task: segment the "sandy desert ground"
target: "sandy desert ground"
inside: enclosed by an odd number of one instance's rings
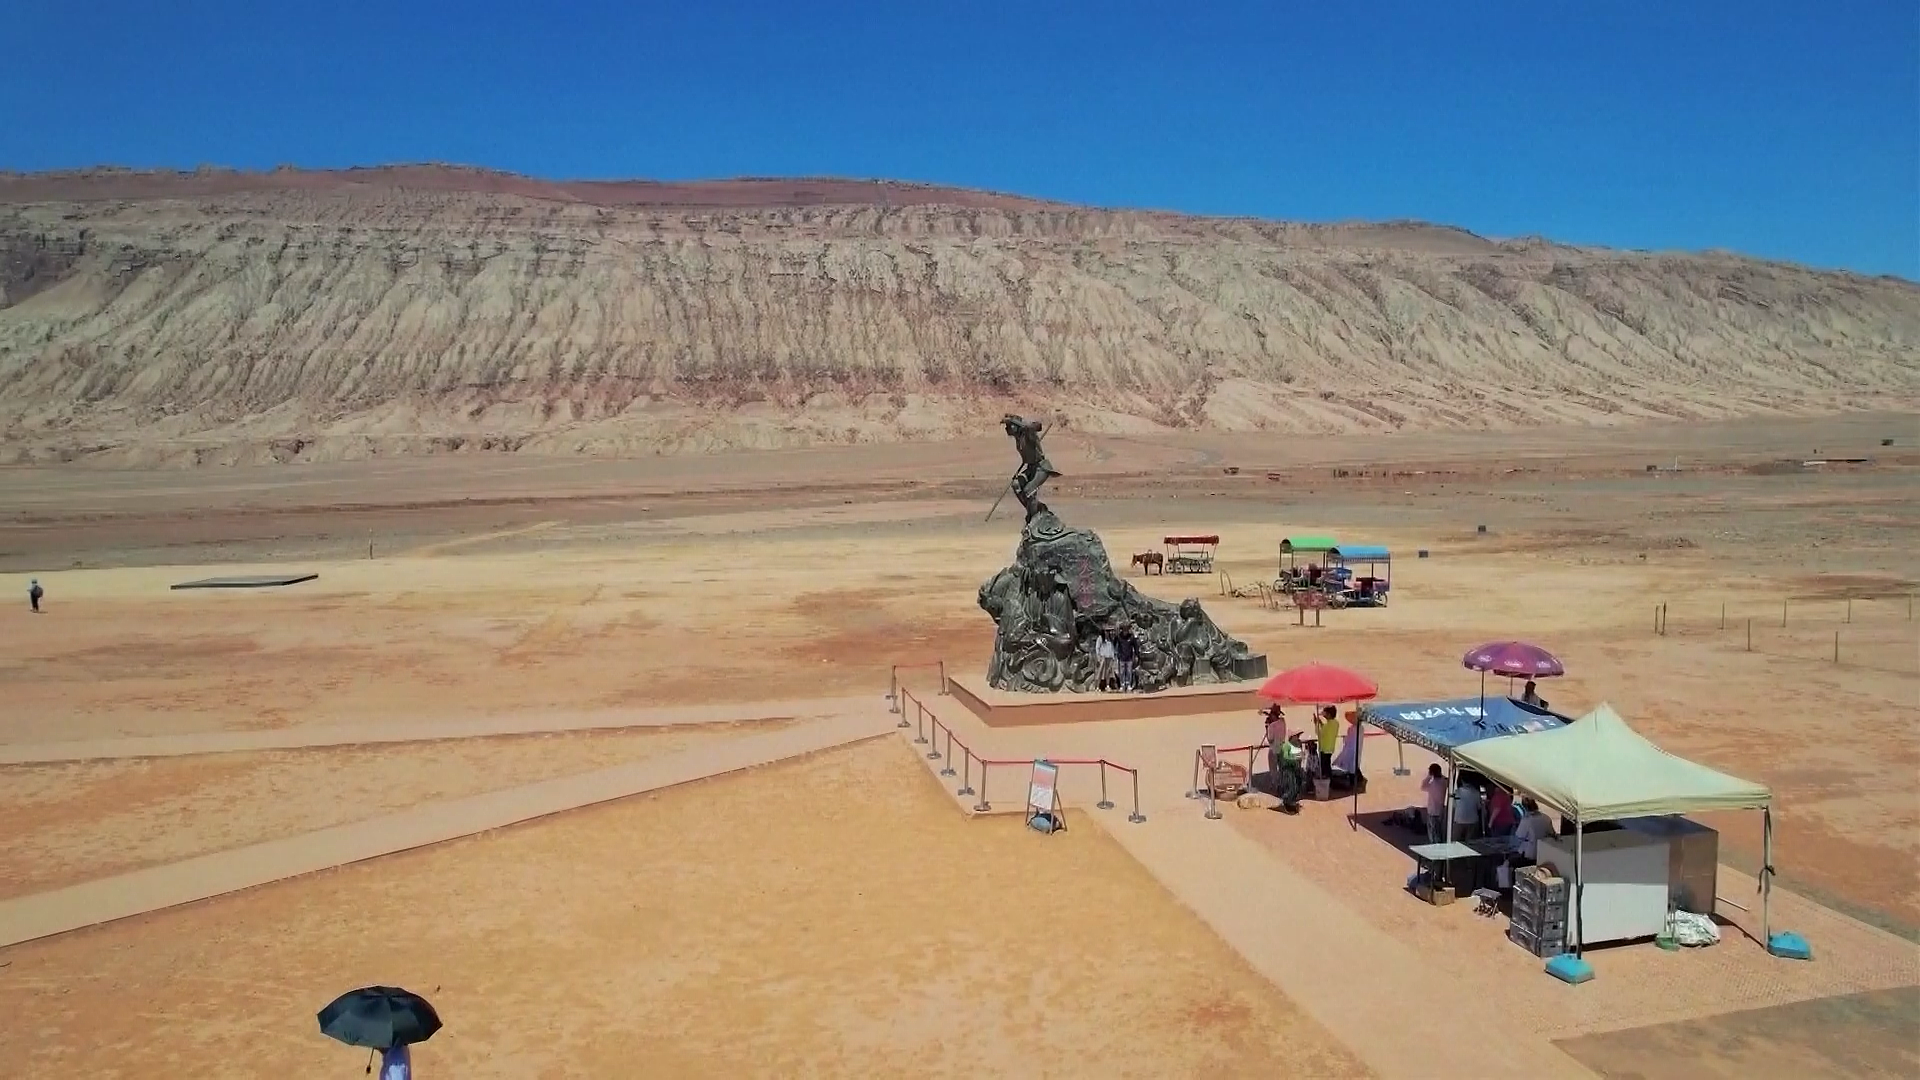
[[[400,726],[409,742],[155,759],[0,765],[0,800],[14,826],[0,849],[0,899],[467,794],[741,737],[756,724],[616,731],[664,708],[881,694],[891,664],[980,665],[989,640],[973,591],[1010,556],[1018,523],[980,520],[1008,451],[967,445],[630,462],[500,458],[129,474],[57,469],[0,470],[0,594],[19,597],[30,574],[48,585],[47,613],[0,615],[0,754],[126,737]],[[97,1075],[220,1074],[227,1038],[254,1035],[272,1066],[304,1076],[351,1055],[312,1033],[310,1011],[345,987],[382,978],[429,991],[458,1019],[420,1055],[458,1075],[594,1075],[643,1056],[674,1075],[724,1068],[751,1074],[1211,1075],[1229,1062],[1305,1075],[1359,1075],[1374,1057],[1259,968],[1091,820],[1044,846],[1003,819],[970,821],[887,739],[0,951],[1,1053]],[[1519,636],[1554,647],[1570,671],[1546,689],[1558,708],[1610,702],[1662,746],[1775,787],[1782,887],[1882,931],[1919,957],[1920,628],[1909,607],[1920,572],[1920,418],[1885,414],[1590,436],[1395,436],[1313,441],[1073,441],[1054,503],[1070,522],[1099,528],[1118,562],[1172,531],[1220,532],[1222,568],[1239,584],[1270,576],[1280,535],[1323,531],[1394,547],[1396,602],[1384,611],[1335,613],[1319,630],[1221,591],[1220,577],[1135,579],[1158,596],[1200,595],[1220,622],[1283,665],[1319,658],[1371,671],[1397,699],[1473,693],[1458,656],[1480,640]],[[1352,868],[1396,872],[1391,847],[1345,850],[1276,816],[1228,824],[1412,952],[1450,949],[1448,934],[1365,892]],[[1016,746],[1068,745],[1141,761],[1152,830],[1182,808],[1183,770],[1155,755],[1172,737],[1138,726],[1021,732]],[[268,567],[318,570],[318,581],[272,592],[171,592],[172,581]],[[1661,1040],[1682,1064],[1735,1036],[1707,993]],[[1862,1047],[1914,1004],[1898,995],[1842,1012]],[[1757,822],[1721,819],[1724,864],[1750,873],[1758,863]],[[405,944],[372,945],[360,925],[368,896],[397,913]],[[254,1012],[210,1026],[177,1022],[256,983]],[[578,730],[543,736],[454,737],[515,717]],[[1595,1024],[1567,1052],[1603,1075],[1612,1054]],[[1806,1039],[1802,1075],[1864,1075]],[[1814,470],[1776,464],[1816,452],[1875,462]],[[1256,734],[1250,718],[1218,717],[1216,738]],[[1655,1001],[1619,1004],[1637,1026],[1662,1017]],[[1900,1071],[1896,1037],[1874,1060]]]

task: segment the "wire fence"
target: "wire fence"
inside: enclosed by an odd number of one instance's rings
[[[1840,598],[1782,598],[1776,602],[1741,601],[1676,605],[1666,601],[1652,607],[1651,624],[1656,636],[1711,640],[1765,656],[1899,675],[1920,675],[1920,623],[1915,622],[1915,597],[1911,595]]]
[[[900,719],[895,728],[915,730],[914,745],[928,747],[925,758],[943,763],[937,774],[942,777],[960,777],[960,786],[954,791],[957,796],[975,796],[974,812],[987,813],[993,808],[988,796],[990,768],[1019,766],[1029,769],[1040,760],[1061,767],[1090,767],[1098,770],[1100,797],[1096,807],[1102,810],[1114,809],[1115,804],[1110,795],[1110,780],[1118,777],[1130,786],[1132,807],[1128,820],[1136,824],[1147,820],[1141,811],[1138,770],[1103,758],[985,759],[956,737],[951,727],[943,722],[913,692],[901,689],[898,693]],[[960,753],[960,770],[954,768],[956,746]],[[910,721],[907,717],[910,708],[914,718]]]

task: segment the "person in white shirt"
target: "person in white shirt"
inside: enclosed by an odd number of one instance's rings
[[[1537,862],[1537,844],[1539,839],[1554,836],[1553,824],[1548,816],[1541,812],[1536,801],[1531,797],[1524,797],[1521,804],[1525,814],[1515,828],[1514,836],[1519,846],[1519,854],[1529,863]]]
[[[1096,685],[1099,690],[1106,691],[1116,689],[1118,685],[1116,674],[1117,649],[1111,632],[1103,632],[1095,639],[1094,652],[1096,663]]]
[[[1428,772],[1420,785],[1425,797],[1425,820],[1428,843],[1439,843],[1445,839],[1444,828],[1447,788],[1447,782],[1438,763],[1429,764]]]
[[[1482,808],[1482,793],[1477,784],[1470,783],[1458,786],[1454,796],[1453,823],[1453,838],[1464,842],[1478,839],[1482,832],[1481,812]]]
[[[382,1050],[380,1080],[412,1080],[411,1068],[410,1051],[407,1045],[403,1044]]]

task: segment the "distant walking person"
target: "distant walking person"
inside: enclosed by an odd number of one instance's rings
[[[45,592],[37,579],[32,579],[29,585],[28,594],[31,611],[38,614],[41,610],[40,604]]]

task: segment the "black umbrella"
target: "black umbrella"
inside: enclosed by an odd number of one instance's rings
[[[354,990],[342,995],[317,1013],[322,1034],[348,1045],[378,1049],[426,1041],[443,1026],[433,1007],[421,996],[400,988],[373,986]]]

